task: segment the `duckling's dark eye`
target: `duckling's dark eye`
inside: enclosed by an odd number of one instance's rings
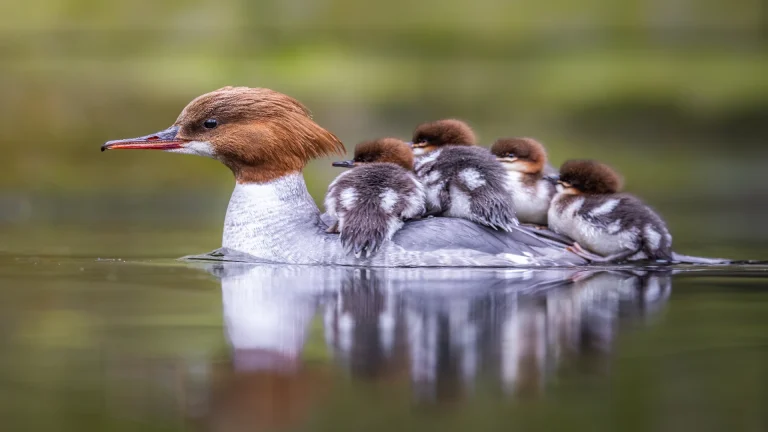
[[[507,157],[512,158],[516,157],[515,156],[515,154],[510,152],[510,153],[507,154]]]
[[[213,119],[208,119],[203,122],[203,126],[208,129],[212,129],[216,127],[218,124],[217,120]]]

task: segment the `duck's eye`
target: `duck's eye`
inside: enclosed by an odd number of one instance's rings
[[[218,124],[217,120],[213,119],[208,119],[203,122],[203,126],[208,129],[212,129],[216,127]]]
[[[510,153],[507,154],[507,157],[512,158],[516,157],[516,155],[515,154],[510,152]]]

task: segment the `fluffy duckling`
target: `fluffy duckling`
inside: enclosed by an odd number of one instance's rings
[[[551,200],[555,193],[555,183],[544,175],[544,168],[547,162],[547,155],[543,145],[539,142],[531,138],[503,138],[498,140],[491,146],[491,152],[500,161],[507,171],[508,175],[508,185],[516,215],[520,222],[529,223],[543,226],[547,226],[547,216]]]
[[[337,222],[327,230],[331,232],[339,232],[344,249],[358,257],[364,256],[369,257],[376,253],[385,240],[389,240],[403,226],[403,220],[420,216],[425,212],[424,191],[422,185],[413,173],[414,158],[408,144],[392,137],[360,143],[356,146],[353,160],[332,163],[336,167],[354,168],[341,174],[330,184],[325,200],[325,206],[329,215],[336,218]]]
[[[566,235],[578,242],[572,247],[572,251],[591,261],[600,262],[609,262],[646,259],[669,261],[673,259],[671,248],[672,237],[661,217],[639,199],[631,195],[618,193],[622,187],[622,179],[615,171],[606,165],[591,160],[569,160],[561,166],[557,192],[550,207],[548,215],[549,227],[556,232]],[[590,251],[583,250],[582,246]]]
[[[415,173],[425,186],[427,209],[429,215],[463,218],[496,229],[509,231],[518,224],[514,208],[507,190],[507,175],[503,167],[487,149],[475,146],[477,141],[474,133],[468,125],[462,121],[450,119],[421,124],[416,129],[413,136],[413,151],[418,157],[415,163]]]

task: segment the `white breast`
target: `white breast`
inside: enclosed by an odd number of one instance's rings
[[[512,201],[518,218],[521,222],[547,225],[547,217],[551,199],[551,190],[545,181],[541,180],[535,183],[533,187],[524,184],[523,179],[524,174],[517,171],[510,170],[508,173],[508,188],[512,197]]]

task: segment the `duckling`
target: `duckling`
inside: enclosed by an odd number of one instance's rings
[[[561,166],[556,195],[553,199],[548,214],[549,227],[556,232],[572,237],[577,242],[571,247],[571,251],[594,262],[609,262],[646,259],[671,261],[673,257],[671,249],[672,237],[663,219],[637,197],[619,192],[622,187],[622,179],[614,170],[606,165],[590,160],[569,160]]]
[[[516,215],[520,222],[543,226],[547,226],[547,216],[551,200],[555,193],[555,183],[544,175],[544,170],[547,160],[547,155],[543,145],[539,142],[531,138],[503,138],[498,140],[491,146],[491,153],[496,156],[506,169],[508,174],[508,185]]]
[[[376,253],[386,240],[390,240],[403,224],[403,220],[420,217],[425,212],[425,202],[423,186],[413,173],[414,158],[409,146],[404,142],[395,138],[386,138],[361,143],[356,146],[353,160],[334,162],[332,166],[354,168],[341,174],[330,184],[325,200],[325,206],[329,215],[338,220],[327,231],[340,233],[340,239],[346,251],[354,253],[358,258],[364,255],[369,257]]]
[[[503,167],[487,149],[475,146],[477,140],[471,128],[462,121],[450,119],[421,124],[415,129],[412,146],[414,154],[418,156],[415,163],[415,172],[424,185],[426,192],[426,202],[429,215],[463,218],[498,230],[509,231],[519,224],[507,188],[507,175]]]

